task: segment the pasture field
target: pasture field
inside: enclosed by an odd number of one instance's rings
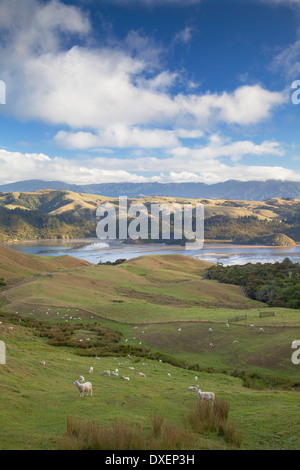
[[[300,367],[291,363],[291,342],[300,338],[300,313],[296,310],[272,308],[246,298],[239,287],[205,280],[205,270],[209,264],[183,256],[173,255],[141,257],[118,266],[96,266],[67,257],[55,258],[20,255],[12,250],[0,247],[0,271],[7,284],[0,293],[1,314],[0,337],[7,345],[7,364],[0,366],[0,379],[3,392],[0,404],[0,449],[61,449],[68,417],[94,421],[103,425],[121,418],[128,422],[141,424],[147,431],[151,417],[157,412],[179,426],[186,421],[191,408],[198,400],[197,394],[186,389],[197,382],[202,390],[212,391],[230,403],[229,418],[238,426],[242,435],[242,449],[300,449],[299,377]],[[79,337],[89,334],[91,341],[98,341],[91,327],[94,323],[121,332],[119,347],[133,348],[130,359],[120,348],[119,353],[102,356],[91,353],[91,357],[78,355]],[[21,325],[26,318],[52,325],[83,325],[73,333],[73,347],[51,346],[47,337],[38,336],[35,328]],[[225,449],[236,447],[214,433],[196,435],[193,449]],[[78,390],[73,384],[80,374],[93,383],[93,397],[80,399]],[[105,377],[101,375],[102,370],[119,368],[119,377]],[[246,314],[248,319],[226,325],[228,318]],[[260,318],[258,313],[273,310],[276,316]],[[128,383],[120,379],[121,374],[132,379]],[[89,377],[88,370],[94,366],[94,374]],[[155,353],[161,353],[162,363],[156,358]],[[147,378],[140,378],[137,372],[144,372]],[[39,364],[44,359],[46,366]]]
[[[1,336],[5,338],[7,346],[7,364],[0,368],[3,393],[0,405],[0,449],[58,449],[65,431],[68,416],[84,420],[91,419],[100,424],[106,424],[121,417],[128,422],[138,423],[147,426],[152,413],[158,412],[171,422],[180,423],[185,419],[191,406],[198,400],[196,393],[186,390],[189,386],[195,384],[195,372],[155,361],[149,360],[136,362],[126,357],[105,357],[99,359],[79,357],[68,349],[48,346],[44,339],[35,337],[31,331],[18,326],[8,333],[8,324],[1,327]],[[298,411],[300,403],[300,392],[277,390],[254,390],[243,387],[241,379],[224,374],[197,372],[198,382],[202,389],[213,390],[217,396],[224,398],[230,403],[230,417],[242,430],[242,449],[297,449],[300,445],[300,417]],[[223,449],[231,447],[219,437],[211,435],[198,436],[197,449]],[[93,397],[81,399],[73,381],[78,379],[80,374],[93,383]],[[125,374],[131,378],[130,382],[123,381],[118,377],[105,377],[101,375],[102,370],[118,368],[120,374]],[[89,376],[88,371],[91,365],[95,368],[93,375]],[[141,378],[137,375],[140,370],[146,374],[146,378]],[[41,360],[46,362],[45,366],[40,365]]]

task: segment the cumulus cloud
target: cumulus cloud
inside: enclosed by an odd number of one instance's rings
[[[283,93],[267,91],[259,85],[241,87],[231,93],[181,94],[173,95],[170,91],[178,77],[178,72],[159,70],[149,75],[149,63],[155,63],[155,47],[137,32],[133,32],[127,36],[125,47],[102,46],[92,48],[85,44],[64,48],[66,36],[75,35],[80,38],[90,35],[91,28],[88,18],[76,7],[63,4],[57,0],[45,3],[34,0],[23,2],[3,0],[0,10],[1,58],[4,78],[8,85],[7,111],[23,119],[36,119],[55,125],[67,126],[73,130],[86,133],[75,136],[70,134],[69,138],[80,143],[81,149],[83,140],[93,142],[99,140],[97,135],[106,140],[114,133],[118,143],[124,142],[124,146],[136,146],[143,135],[147,148],[151,139],[155,148],[164,135],[171,146],[176,142],[171,134],[159,129],[161,127],[183,127],[184,122],[189,122],[191,127],[207,126],[210,121],[244,125],[254,124],[268,117],[274,108],[284,102]],[[131,129],[131,139],[127,130],[127,138],[122,139],[120,130],[112,132],[111,129]],[[181,35],[184,42],[189,39],[191,32],[187,27]],[[8,32],[7,42],[2,39],[8,25],[13,26]],[[147,130],[148,126],[157,130]]]
[[[200,149],[179,148],[175,149],[166,158],[145,157],[126,159],[105,156],[93,158],[86,157],[83,164],[80,160],[56,157],[52,158],[46,155],[15,152],[0,149],[0,163],[1,169],[0,184],[32,178],[32,175],[39,175],[39,179],[52,180],[58,180],[78,184],[82,184],[106,182],[159,182],[202,181],[208,183],[213,183],[230,179],[249,180],[284,179],[300,181],[300,174],[292,170],[286,169],[280,166],[248,166],[235,161],[225,163],[217,159],[221,156],[231,156],[232,152],[240,158],[244,155],[249,153],[257,155],[281,155],[282,151],[277,143],[264,142],[260,145],[256,145],[250,142],[237,142],[225,145],[212,140],[207,146]]]
[[[129,147],[132,148],[136,147],[145,148],[168,148],[180,145],[175,133],[172,131],[167,131],[159,129],[149,129],[129,128],[121,125],[111,128],[107,128],[96,135],[89,132],[79,132],[75,133],[63,131],[59,131],[55,137],[56,142],[63,147],[71,149],[86,149],[99,146],[119,148]]]
[[[243,170],[239,177],[251,174],[238,162],[246,155],[282,156],[279,143],[266,141],[258,145],[250,141],[226,142],[214,135],[201,146],[199,142],[191,148],[182,143],[182,139],[205,139],[205,133],[218,124],[245,126],[254,125],[270,117],[273,111],[285,102],[284,93],[268,91],[260,85],[242,86],[233,91],[197,93],[191,81],[187,93],[176,93],[173,88],[180,75],[178,71],[165,70],[160,63],[160,48],[137,31],[128,34],[123,46],[111,44],[90,47],[92,32],[89,18],[77,7],[64,4],[58,0],[43,2],[36,0],[1,0],[0,5],[0,39],[1,77],[6,81],[8,92],[6,110],[19,119],[40,121],[55,126],[55,145],[74,150],[104,149],[98,157],[95,151],[81,163],[77,159],[51,158],[43,154],[25,154],[0,150],[1,180],[5,182],[32,178],[34,174],[43,179],[62,180],[76,183],[124,181],[171,181],[173,177],[211,182],[220,181],[232,171]],[[109,148],[154,149],[163,149],[162,158],[142,154],[130,159],[121,159],[107,154]],[[283,176],[279,168],[265,167],[263,178]],[[176,39],[186,44],[191,38],[191,29],[185,28]],[[165,4],[183,4],[178,0],[165,0]],[[295,173],[286,173],[291,179],[298,178]],[[229,163],[221,163],[221,159],[229,159]],[[140,176],[142,172],[152,176]]]

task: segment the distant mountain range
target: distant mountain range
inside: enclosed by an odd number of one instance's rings
[[[197,183],[188,182],[186,183],[116,183],[96,184],[80,185],[70,184],[58,181],[26,180],[4,185],[0,185],[0,192],[32,192],[47,189],[70,191],[78,193],[102,195],[109,197],[127,196],[130,198],[137,198],[141,196],[163,196],[181,198],[196,198],[225,199],[239,200],[260,201],[279,197],[300,199],[300,182],[269,180],[264,182],[254,181],[245,182],[234,180],[213,184]]]

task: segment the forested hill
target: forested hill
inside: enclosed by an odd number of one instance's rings
[[[296,198],[300,199],[300,182],[270,180],[262,182],[258,181],[252,181],[244,182],[235,180],[231,180],[215,184],[195,183],[190,182],[184,183],[116,183],[98,184],[78,185],[57,181],[26,180],[0,186],[0,192],[31,192],[48,189],[70,191],[79,193],[94,194],[110,197],[117,197],[123,195],[133,198],[144,196],[161,196],[181,198],[191,198],[196,199],[200,198],[244,200],[255,201],[261,201],[273,198]]]
[[[207,273],[207,278],[217,280],[222,283],[233,284],[241,286],[245,294],[252,299],[258,301],[267,303],[270,307],[283,307],[300,309],[300,264],[291,262],[287,257],[283,262],[269,263],[263,264],[259,263],[253,264],[249,263],[241,266],[237,265],[226,267],[219,265],[211,267]]]

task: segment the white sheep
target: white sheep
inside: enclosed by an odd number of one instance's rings
[[[139,371],[139,376],[142,377],[146,378],[146,375],[144,373],[140,372]]]
[[[211,333],[214,331],[212,330],[214,329],[210,328],[207,330]]]
[[[240,342],[236,340],[235,341],[234,339],[233,344],[238,344]]]
[[[255,325],[254,324],[250,324],[250,328],[255,328]]]
[[[110,376],[111,373],[110,370],[106,370],[102,372],[101,375],[108,376]]]
[[[84,397],[84,393],[87,393],[87,397],[89,393],[90,392],[91,397],[92,395],[92,384],[89,382],[83,383],[81,384],[77,381],[76,381],[72,384],[76,385],[79,390],[80,394],[80,397]]]
[[[79,380],[81,384],[82,383],[85,381],[85,378],[82,376],[79,376]]]
[[[227,322],[225,325],[228,329],[229,325]]]
[[[89,374],[93,374],[93,369],[94,371],[93,367],[90,367],[89,372]]]
[[[117,376],[120,375],[116,372],[112,371],[111,375],[113,376]]]
[[[121,379],[128,381],[130,381],[130,378],[126,376],[121,376]]]
[[[209,343],[209,345],[211,349],[215,348],[215,347],[213,343]]]
[[[188,387],[188,390],[193,391],[197,391],[199,387],[199,385],[195,385],[197,386],[192,386]]]
[[[45,361],[41,361],[41,363],[40,364],[44,366],[45,364],[46,366],[46,362]]]
[[[215,394],[212,392],[202,392],[201,389],[198,389],[198,396],[200,400],[201,404],[204,400],[212,401],[214,404],[215,400]]]
[[[259,328],[260,333],[261,332],[262,332],[266,331],[262,328]]]

